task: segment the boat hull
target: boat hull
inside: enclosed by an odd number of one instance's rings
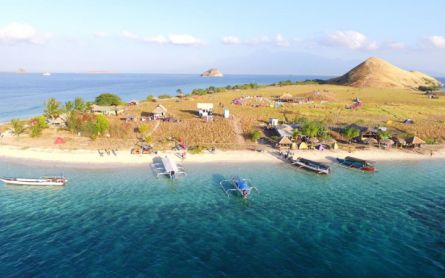
[[[34,186],[64,186],[66,183],[66,181],[51,181],[40,179],[33,180],[29,179],[30,180],[24,179],[0,179],[0,181],[1,181],[8,185],[15,185]]]
[[[292,163],[292,164],[300,168],[310,171],[320,174],[326,175],[330,174],[330,169],[322,169],[314,167],[312,167],[308,165],[298,161],[296,161]]]
[[[353,169],[354,169],[366,172],[374,172],[376,171],[375,167],[365,166],[358,165],[348,161],[344,159],[337,158],[337,162],[343,166]]]

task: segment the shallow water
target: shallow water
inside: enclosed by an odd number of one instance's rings
[[[37,188],[0,185],[0,271],[3,277],[56,276],[78,276],[93,275],[101,277],[142,275],[151,277],[182,276],[312,276],[439,277],[445,270],[445,174],[442,169],[443,161],[436,162],[380,163],[378,174],[368,174],[335,167],[332,175],[325,177],[302,171],[283,164],[186,164],[189,176],[174,181],[154,178],[148,167],[113,169],[80,169],[45,165],[28,167],[24,165],[0,161],[0,176],[21,176],[30,177],[63,172],[71,180],[65,188]],[[219,181],[237,173],[251,179],[260,192],[253,192],[249,200],[243,200],[235,195],[228,198],[219,186]]]

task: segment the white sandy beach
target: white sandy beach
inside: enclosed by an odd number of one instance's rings
[[[129,150],[124,150],[118,151],[116,156],[112,154],[100,156],[97,151],[89,150],[44,149],[42,148],[23,148],[11,146],[0,146],[0,159],[12,159],[24,161],[35,161],[56,162],[74,164],[101,165],[114,165],[118,164],[133,165],[149,164],[156,155],[132,155]],[[331,162],[333,158],[351,155],[364,159],[376,161],[393,160],[405,161],[412,160],[445,159],[445,150],[437,151],[432,156],[409,151],[370,149],[372,150],[357,151],[350,153],[346,151],[339,150],[333,151],[294,151],[295,157],[302,157],[322,162]],[[218,150],[214,153],[205,153],[194,155],[188,154],[184,162],[189,163],[198,163],[229,162],[233,163],[260,162],[277,163],[281,161],[272,152],[238,151],[224,151]],[[163,152],[158,155],[164,155],[169,154],[176,157],[174,152]],[[182,160],[178,156],[177,160]]]

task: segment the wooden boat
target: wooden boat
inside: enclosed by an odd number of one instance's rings
[[[342,165],[351,168],[356,169],[367,172],[376,172],[375,163],[370,161],[348,156],[343,159],[339,158],[337,158],[337,162]]]
[[[179,175],[186,175],[185,169],[184,169],[182,165],[178,165],[178,164],[174,159],[169,156],[164,156],[166,157],[158,157],[153,159],[152,168],[155,172],[157,176],[163,175],[167,176],[172,179],[174,179]]]
[[[303,158],[299,158],[292,160],[291,164],[304,169],[315,172],[319,174],[326,174],[324,175],[330,174],[330,166],[329,166],[325,164]]]
[[[220,185],[224,191],[227,195],[227,196],[231,196],[229,194],[230,191],[234,191],[239,192],[241,196],[245,199],[247,199],[253,189],[257,191],[256,187],[252,186],[251,185],[249,180],[248,179],[244,179],[237,176],[233,176],[231,180],[224,180],[220,182]],[[233,187],[231,188],[226,189],[224,185],[228,184]]]
[[[37,186],[61,186],[65,185],[68,181],[65,177],[59,177],[56,176],[52,177],[44,177],[36,179],[28,178],[0,178],[0,181],[4,182],[5,184],[12,185],[16,185]]]

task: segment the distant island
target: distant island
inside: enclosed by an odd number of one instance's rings
[[[222,72],[219,69],[213,68],[211,69],[210,69],[206,71],[201,74],[201,77],[222,77],[224,76]]]
[[[415,71],[407,71],[395,66],[381,58],[371,57],[354,68],[345,74],[339,77],[333,79],[327,80],[327,83],[341,85],[363,88],[369,87],[374,88],[396,88],[412,90],[418,90],[423,88],[425,90],[436,90],[442,86],[440,81],[423,73]]]

